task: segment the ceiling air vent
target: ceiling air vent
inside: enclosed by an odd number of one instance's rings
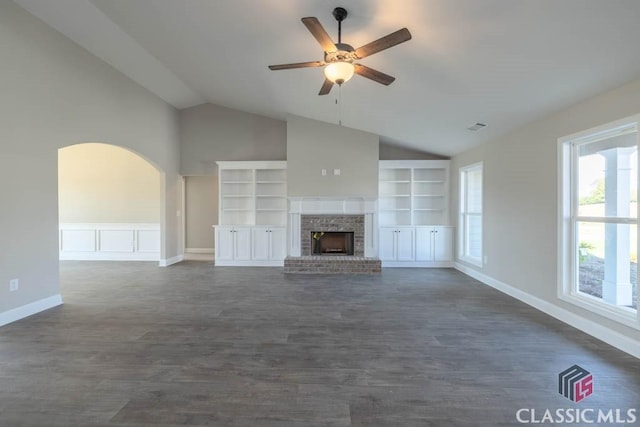
[[[468,130],[473,131],[477,131],[487,126],[486,124],[481,123],[477,123],[467,128]]]

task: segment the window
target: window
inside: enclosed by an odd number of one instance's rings
[[[460,210],[459,233],[459,258],[464,261],[474,264],[481,267],[482,263],[482,180],[483,168],[482,163],[477,163],[460,169]]]
[[[561,257],[559,293],[561,298],[616,320],[639,328],[637,306],[638,302],[637,287],[638,219],[637,211],[638,189],[638,116],[560,139],[560,237],[559,248]]]

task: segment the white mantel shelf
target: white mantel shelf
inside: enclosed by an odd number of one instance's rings
[[[351,197],[289,197],[289,214],[314,214],[318,215],[331,214],[341,215],[375,213],[377,209],[377,198]]]

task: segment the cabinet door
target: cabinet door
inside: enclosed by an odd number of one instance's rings
[[[254,227],[251,231],[252,235],[251,252],[251,259],[256,260],[268,260],[270,255],[270,237],[269,228],[265,227]]]
[[[398,233],[396,233],[396,257],[398,261],[411,261],[415,260],[415,228],[398,228]]]
[[[251,257],[251,228],[234,228],[235,240],[234,260],[249,260]]]
[[[286,229],[283,227],[275,227],[270,229],[270,239],[271,247],[270,260],[284,260],[286,256]]]
[[[215,246],[215,255],[216,259],[221,260],[233,260],[234,256],[234,234],[232,228],[220,227],[216,227]]]
[[[434,233],[433,232],[434,237],[434,261],[453,261],[453,227],[433,227]]]
[[[433,261],[433,228],[429,227],[417,227],[415,233],[416,231],[416,250],[415,257],[416,261]]]
[[[379,255],[381,260],[386,261],[390,261],[395,260],[395,242],[396,228],[386,227],[381,227],[379,230]]]

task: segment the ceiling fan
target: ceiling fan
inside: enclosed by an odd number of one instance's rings
[[[319,43],[324,51],[324,61],[316,61],[275,65],[270,65],[268,69],[275,70],[315,67],[324,67],[325,80],[318,95],[327,95],[335,84],[341,85],[352,77],[354,73],[382,84],[387,85],[391,84],[396,78],[356,62],[355,61],[387,49],[411,39],[411,35],[407,28],[403,28],[388,35],[355,49],[351,45],[341,42],[341,24],[348,14],[347,10],[341,7],[336,7],[333,11],[333,16],[338,22],[338,43],[334,43],[316,17],[306,17],[301,19],[303,23]]]

